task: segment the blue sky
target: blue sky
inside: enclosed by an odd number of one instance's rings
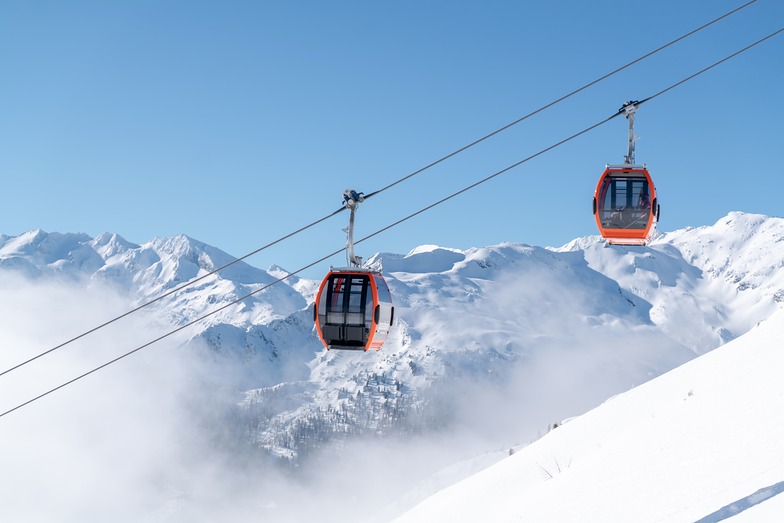
[[[50,232],[118,233],[133,243],[183,233],[240,257],[339,208],[344,188],[371,193],[741,5],[745,0],[554,2],[410,0],[380,2],[158,1],[110,2],[78,1],[5,2],[0,9],[0,188],[0,233],[13,236],[37,227]],[[732,210],[782,216],[781,120],[784,115],[784,35],[780,35],[642,106],[636,116],[637,162],[648,164],[662,201],[661,231],[711,224]],[[784,2],[760,0],[738,13],[481,144],[365,202],[358,211],[356,237],[360,238],[612,115],[625,100],[645,98],[784,26]],[[605,163],[620,163],[626,151],[627,121],[617,119],[357,246],[358,254],[405,253],[424,243],[463,249],[508,241],[557,247],[575,238],[596,233],[589,203]],[[293,271],[345,245],[346,212],[248,260],[263,269],[274,263]],[[341,255],[304,274],[317,279],[332,264],[345,264]]]

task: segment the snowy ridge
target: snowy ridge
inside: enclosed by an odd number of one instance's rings
[[[34,277],[43,275],[60,274],[72,277],[82,276],[86,273],[95,272],[102,264],[102,258],[90,247],[91,238],[84,234],[71,234],[49,233],[39,230],[33,230],[16,237],[10,237],[3,235],[0,239],[0,267],[20,272],[28,276]]]
[[[724,280],[736,291],[733,302],[736,308],[763,307],[759,314],[766,315],[770,313],[771,300],[776,303],[784,303],[784,259],[776,258],[775,253],[780,251],[784,242],[784,221],[761,215],[733,212],[713,225],[670,233],[665,238],[681,251],[685,260],[704,271],[709,277]]]
[[[151,299],[234,261],[233,257],[220,250],[183,235],[167,238],[157,238],[140,245],[130,243],[117,234],[103,233],[95,238],[82,234],[47,233],[39,229],[16,237],[0,236],[0,268],[19,272],[30,277],[56,277],[65,276],[75,279],[86,279],[108,284],[132,296],[137,304]],[[171,303],[169,309],[170,319],[178,324],[210,310],[215,304],[227,302],[271,284],[280,278],[242,262],[237,262],[216,275],[188,288],[180,299]],[[223,322],[244,323],[259,323],[284,318],[308,305],[301,293],[284,284],[272,286],[261,292],[265,299],[251,299],[239,309],[222,316]],[[284,273],[282,269],[276,268],[278,274]]]
[[[781,281],[775,270],[782,251],[759,263],[771,277],[767,286],[739,288],[736,282],[692,263],[664,235],[647,248],[606,247],[603,243],[587,241],[581,250],[569,245],[559,251],[511,243],[462,251],[431,246],[419,247],[406,255],[378,254],[368,263],[385,272],[394,296],[400,322],[381,354],[359,355],[321,353],[311,364],[310,381],[321,387],[295,409],[299,414],[280,418],[257,435],[257,442],[265,448],[279,448],[274,436],[297,430],[303,419],[325,440],[325,434],[342,439],[347,434],[366,434],[365,428],[389,436],[425,423],[432,427],[445,426],[464,415],[464,395],[480,391],[489,398],[511,393],[519,402],[535,396],[542,380],[532,379],[536,369],[558,362],[561,377],[552,377],[569,390],[590,390],[553,403],[547,413],[528,407],[528,423],[543,428],[553,420],[578,414],[608,396],[624,391],[741,335],[780,306],[775,297]],[[780,219],[765,218],[772,226],[747,233],[748,241],[762,242],[776,232]],[[754,295],[755,309],[739,310],[735,300]],[[383,409],[366,406],[367,397],[378,399]],[[740,221],[756,218],[740,214],[729,217]],[[405,396],[406,411],[396,408]],[[481,420],[490,432],[493,420]],[[734,265],[742,267],[745,259],[738,257]],[[633,337],[634,347],[622,341]],[[247,404],[252,419],[254,404]],[[521,381],[533,382],[530,386],[518,385]]]

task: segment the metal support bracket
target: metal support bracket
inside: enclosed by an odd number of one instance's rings
[[[353,233],[355,218],[355,214],[359,204],[364,201],[363,193],[350,189],[346,189],[343,195],[345,207],[350,211],[349,225],[347,231],[347,261],[350,266],[355,267],[361,267],[363,261],[361,257],[355,256],[354,251]]]
[[[635,143],[637,138],[634,134],[634,115],[637,109],[639,102],[637,101],[627,101],[621,107],[618,112],[623,112],[629,123],[628,153],[624,158],[624,163],[632,165],[635,164]]]

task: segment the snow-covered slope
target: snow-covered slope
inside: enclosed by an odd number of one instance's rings
[[[609,256],[606,250],[588,238],[576,240],[563,249],[581,251],[591,267],[601,273],[610,275],[619,285],[650,304],[649,316],[659,329],[681,341],[697,353],[711,349],[747,331],[761,319],[770,315],[784,300],[784,260],[781,255],[784,244],[784,219],[734,212],[712,225],[661,234],[644,249],[614,247],[615,253]]]
[[[782,446],[784,439],[784,382],[781,378],[784,356],[781,350],[781,336],[784,331],[784,311],[779,311],[741,338],[626,393],[613,397],[597,408],[558,427],[538,441],[469,478],[436,494],[396,520],[397,523],[494,521],[498,523],[516,521],[549,522],[702,522],[733,521],[780,522],[784,514],[784,473]]]

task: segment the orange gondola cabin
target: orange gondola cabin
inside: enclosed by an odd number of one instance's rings
[[[317,293],[314,308],[314,320],[317,334],[327,349],[360,350],[380,350],[388,335],[394,319],[394,309],[389,288],[380,272],[363,267],[362,258],[355,255],[354,250],[353,233],[356,210],[359,204],[364,201],[363,193],[347,188],[343,195],[345,208],[350,211],[346,254],[350,267],[334,269],[331,266],[329,272],[322,282]]]
[[[331,269],[321,284],[316,297],[314,316],[318,335],[327,349],[362,350],[379,350],[386,339],[393,322],[394,310],[389,289],[382,275],[371,270],[352,267],[343,269]]]
[[[654,184],[646,165],[635,165],[635,152],[634,117],[637,107],[642,102],[628,101],[619,109],[618,114],[625,114],[629,123],[628,152],[622,165],[607,165],[597,184],[593,199],[593,213],[601,236],[606,239],[608,244],[633,245],[646,245],[650,240],[655,230],[655,225],[659,217],[660,209]]]
[[[599,179],[593,199],[593,211],[599,231],[609,244],[636,245],[646,245],[650,240],[659,216],[659,206],[654,184],[646,166],[625,164],[623,165],[608,165]]]

